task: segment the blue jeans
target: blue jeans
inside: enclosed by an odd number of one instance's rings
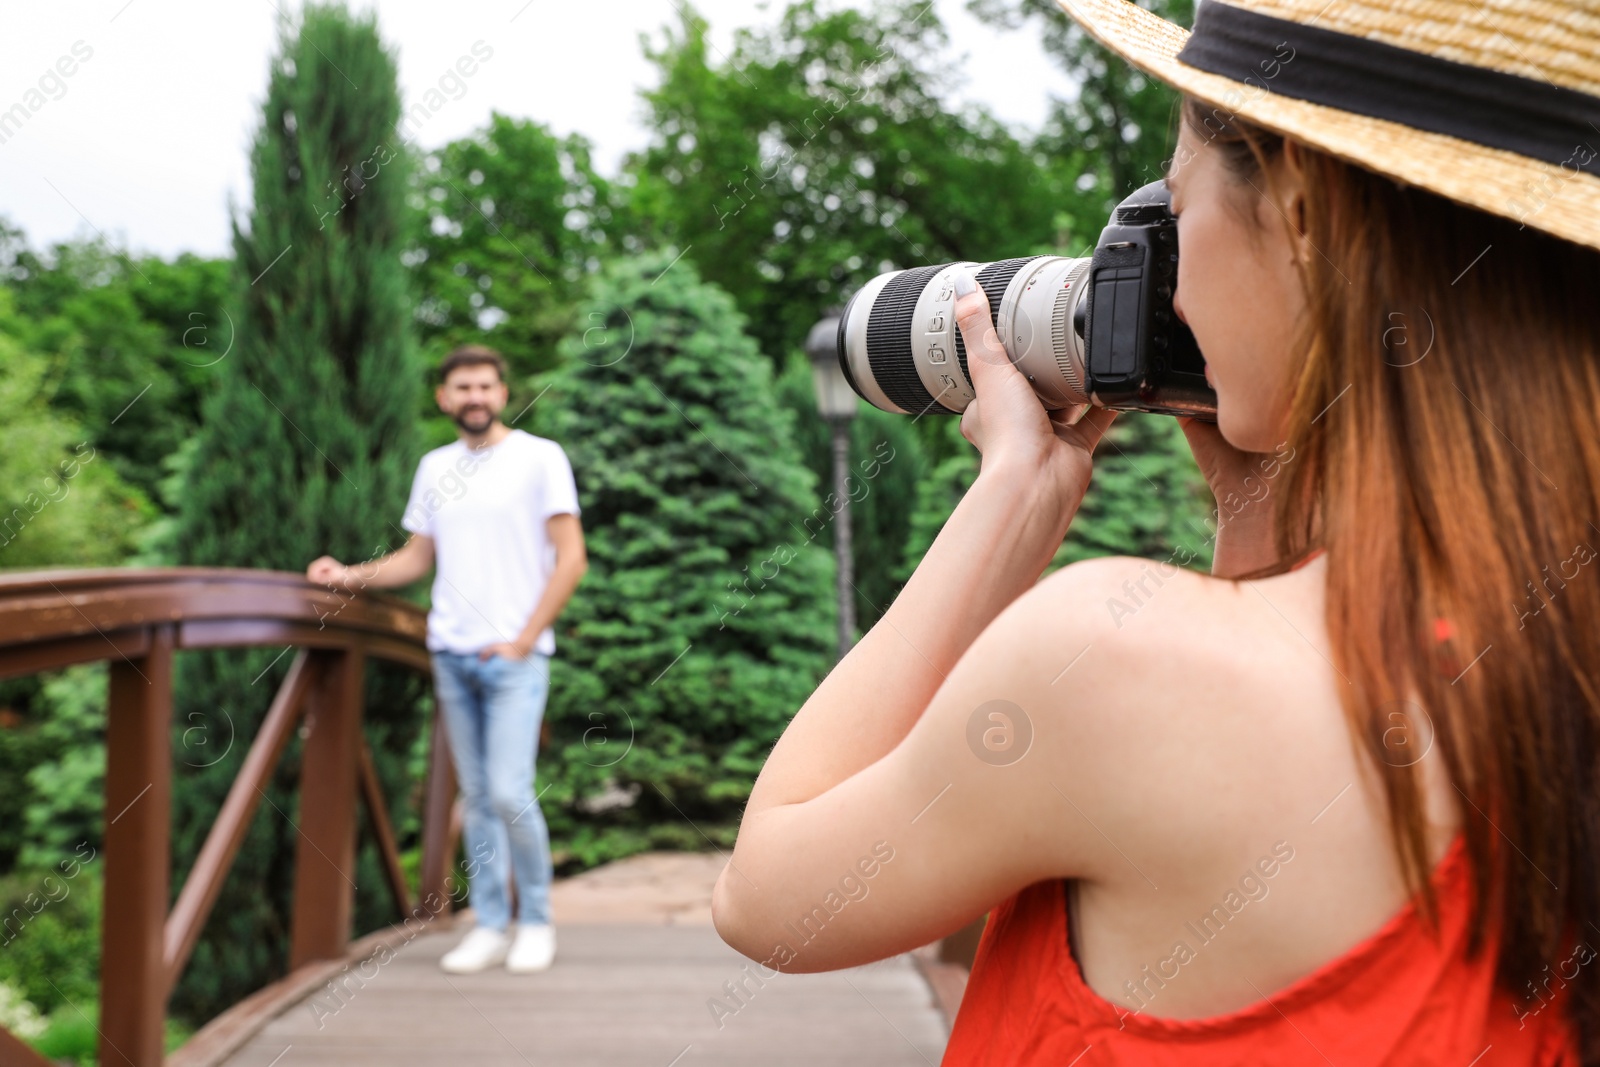
[[[549,893],[552,871],[547,825],[533,790],[534,769],[549,680],[549,655],[533,652],[520,662],[496,655],[483,662],[476,655],[439,651],[432,653],[435,688],[465,806],[464,829],[470,897],[479,926],[503,930],[511,920],[507,878],[515,872],[519,923],[550,923]]]

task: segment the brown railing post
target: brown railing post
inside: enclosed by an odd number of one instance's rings
[[[164,941],[164,953],[169,991],[180,979],[183,968],[195,946],[236,855],[250,829],[251,822],[296,724],[315,677],[315,668],[306,649],[298,651],[265,716],[203,846],[198,855],[167,920]]]
[[[356,809],[361,738],[361,719],[365,655],[360,645],[343,651],[314,653],[327,660],[310,695],[302,760],[290,957],[291,970],[313,960],[339,958],[349,943],[356,869]]]
[[[436,710],[433,725],[424,807],[422,854],[418,892],[419,911],[432,917],[451,911],[448,880],[454,841],[450,833],[452,810],[457,789],[451,754],[442,718]]]
[[[103,1065],[158,1067],[162,1059],[167,984],[162,941],[167,914],[170,852],[172,671],[173,626],[151,626],[147,652],[135,659],[111,659],[108,700],[104,889],[99,1062]]]

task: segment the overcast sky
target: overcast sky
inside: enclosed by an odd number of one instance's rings
[[[0,128],[0,213],[22,227],[32,248],[98,231],[139,253],[228,255],[228,197],[243,206],[249,199],[248,150],[265,89],[267,63],[276,41],[277,6],[299,10],[288,0],[92,0],[77,4],[7,4],[0,41],[0,113],[24,102],[37,107],[20,129]],[[637,38],[676,21],[675,0],[593,0],[575,5],[523,0],[356,0],[353,9],[377,9],[380,32],[399,51],[401,92],[412,103],[480,39],[494,51],[459,97],[434,114],[416,136],[422,147],[434,148],[485,124],[491,110],[541,121],[560,133],[581,132],[596,145],[600,169],[613,174],[625,153],[646,143],[637,91],[653,79]],[[967,76],[957,98],[981,103],[1007,123],[1035,127],[1043,120],[1050,94],[1070,97],[1073,88],[1040,51],[1035,30],[993,31],[968,16],[961,0],[936,0],[952,36],[951,61]],[[697,0],[695,7],[711,22],[714,46],[726,53],[734,28],[774,22],[783,5],[719,0]],[[48,92],[31,96],[45,77]]]

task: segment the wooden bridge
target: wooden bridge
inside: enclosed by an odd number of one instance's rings
[[[459,936],[448,875],[460,839],[454,780],[442,727],[433,730],[422,814],[420,886],[412,892],[362,729],[363,675],[369,657],[429,673],[423,611],[387,595],[342,596],[292,574],[249,570],[175,568],[31,572],[0,577],[0,679],[101,660],[109,663],[99,1063],[145,1067],[162,1064],[166,1001],[183,972],[292,732],[303,737],[288,974],[213,1019],[165,1061],[183,1067],[458,1063],[523,1065],[870,1064],[938,1064],[979,928],[868,967],[815,975],[775,975],[725,946],[709,923],[710,890],[724,857],[648,857],[560,882],[551,891],[559,952],[551,970],[533,975],[446,975],[436,961]],[[188,876],[170,909],[172,666],[176,650],[255,646],[294,648],[296,653]],[[351,929],[359,809],[381,857],[397,923],[354,940]],[[48,1061],[0,1028],[0,1067],[48,1067]]]

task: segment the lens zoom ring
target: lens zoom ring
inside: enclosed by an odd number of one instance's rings
[[[925,386],[916,369],[911,344],[911,327],[917,301],[928,281],[941,269],[941,264],[905,270],[890,281],[879,294],[872,307],[867,327],[867,350],[870,366],[877,384],[887,398],[906,411],[917,413],[956,414],[951,410],[936,402]]]
[[[1089,261],[1083,260],[1069,271],[1063,288],[1058,292],[1053,310],[1051,335],[1052,349],[1058,367],[1070,388],[1078,394],[1088,396],[1089,389],[1070,354],[1073,332],[1072,311],[1083,297],[1082,288],[1089,271]]]
[[[1042,257],[1034,256],[1008,259],[992,263],[978,273],[975,279],[989,300],[991,324],[997,327],[999,310],[1004,293],[1012,280],[1024,265]],[[967,368],[967,356],[961,331],[957,327],[955,344],[957,357],[964,375],[971,381],[971,376]]]

